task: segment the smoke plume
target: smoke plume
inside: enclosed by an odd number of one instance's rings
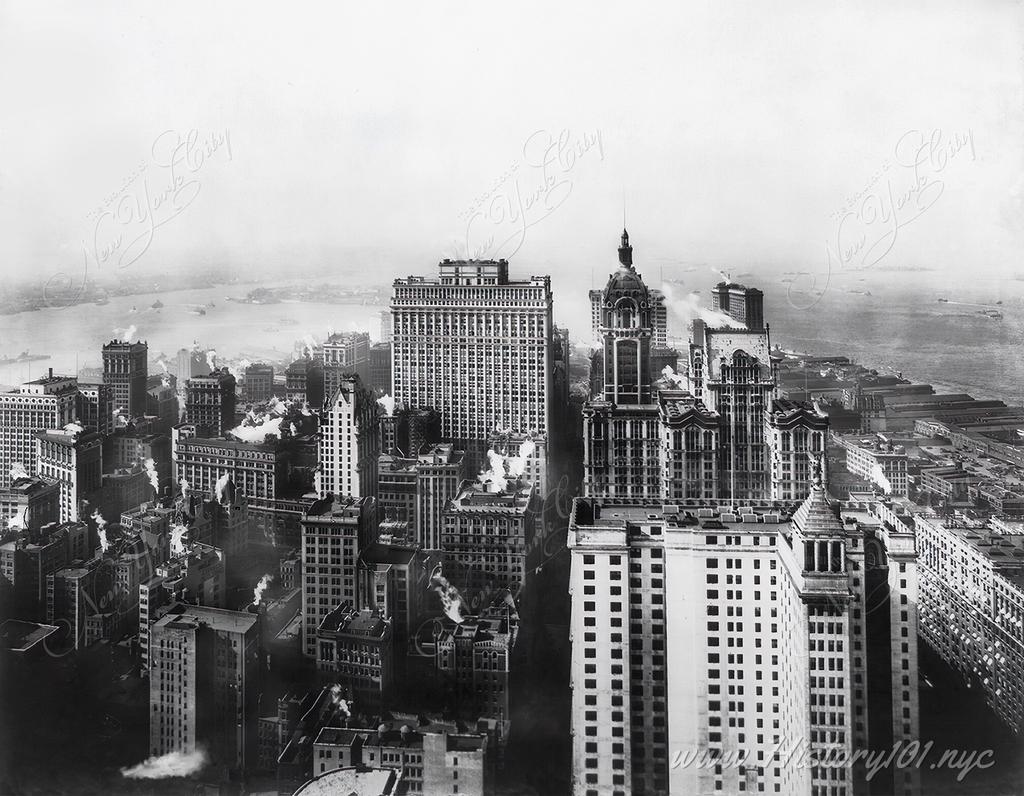
[[[889,480],[885,474],[880,464],[876,463],[872,468],[871,473],[871,478],[882,490],[886,494],[892,494],[892,486]]]
[[[122,329],[120,328],[116,328],[112,330],[116,338],[130,343],[137,335],[137,328],[133,323],[126,328]]]
[[[671,366],[667,365],[662,369],[662,375],[678,389],[687,389],[686,379],[681,375],[676,373],[674,369]]]
[[[10,480],[13,482],[19,479],[26,478],[30,476],[21,462],[13,462],[9,472]]]
[[[96,508],[91,516],[91,518],[95,521],[102,551],[104,553],[108,550],[110,543],[107,536],[106,529],[107,522]]]
[[[84,429],[80,424],[73,422],[66,424],[63,428],[63,430],[75,435],[83,433]]]
[[[181,524],[174,524],[171,529],[170,548],[170,552],[173,557],[185,554],[185,537],[188,533],[188,528]]]
[[[377,403],[384,409],[387,417],[393,417],[396,403],[395,397],[386,394],[377,399]]]
[[[487,455],[490,466],[490,469],[480,474],[478,479],[483,485],[493,487],[491,491],[500,492],[504,491],[507,486],[507,480],[505,466],[505,458],[492,449],[489,449]]]
[[[332,702],[346,717],[351,717],[350,707],[346,700],[342,698],[342,688],[340,684],[336,684],[332,686],[330,691]]]
[[[211,349],[206,352],[206,361],[210,372],[216,371],[216,362],[217,354],[216,350]]]
[[[461,624],[464,620],[463,611],[463,600],[458,590],[442,575],[442,568],[439,563],[433,571],[430,578],[431,587],[440,597],[444,613],[457,624]]]
[[[281,438],[281,425],[284,417],[271,417],[267,414],[250,412],[242,424],[230,430],[229,434],[244,442],[255,443],[264,443],[267,436]]]
[[[661,288],[668,304],[679,317],[687,321],[699,319],[712,328],[727,328],[744,329],[744,325],[725,314],[701,306],[699,294],[695,291],[690,293],[683,299],[674,298],[672,288],[664,283]]]
[[[155,461],[151,458],[146,458],[144,461],[144,466],[148,476],[151,485],[158,496],[159,494],[159,478],[155,468]]]
[[[27,520],[28,506],[26,505],[20,512],[16,512],[8,521],[7,526],[9,530],[20,530],[25,528]]]
[[[526,439],[521,443],[517,456],[507,457],[506,462],[508,473],[511,478],[518,478],[522,476],[525,470],[527,461],[534,453],[536,449],[536,445],[532,439]]]
[[[273,576],[269,574],[264,574],[254,589],[254,593],[253,606],[260,606],[263,594],[273,580]]]
[[[236,364],[228,364],[227,368],[238,384],[243,383],[245,370],[252,364],[249,360],[243,358]]]
[[[125,778],[136,779],[161,779],[175,777],[187,777],[197,773],[207,765],[208,761],[207,753],[202,748],[192,752],[174,751],[161,756],[154,756],[133,767],[122,768],[121,773]]]
[[[225,473],[219,477],[215,485],[216,502],[223,504],[224,491],[230,479],[230,473]]]

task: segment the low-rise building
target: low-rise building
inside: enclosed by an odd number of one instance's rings
[[[348,602],[344,602],[324,617],[317,629],[317,666],[322,682],[340,684],[344,698],[357,704],[362,711],[379,711],[388,702],[393,684],[393,655],[391,621],[382,618],[377,611],[369,609],[357,610]]]

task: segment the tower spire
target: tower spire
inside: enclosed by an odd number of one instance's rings
[[[620,264],[632,270],[633,269],[632,256],[633,249],[629,242],[629,238],[628,231],[624,228],[622,233],[620,246],[618,250]]]

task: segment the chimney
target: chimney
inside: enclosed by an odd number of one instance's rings
[[[48,371],[49,378],[52,378],[53,376],[53,368],[49,366]]]

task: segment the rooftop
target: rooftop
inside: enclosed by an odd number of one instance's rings
[[[13,652],[20,653],[26,652],[59,630],[58,626],[12,619],[0,624],[0,645]]]
[[[217,631],[240,633],[246,633],[255,626],[259,618],[257,613],[232,611],[224,609],[189,605],[179,603],[172,611],[156,622],[155,627],[198,627],[205,626]]]
[[[378,768],[373,769],[349,767],[337,769],[315,777],[304,784],[295,792],[295,796],[390,796],[395,793],[400,777],[400,772],[394,769]]]

